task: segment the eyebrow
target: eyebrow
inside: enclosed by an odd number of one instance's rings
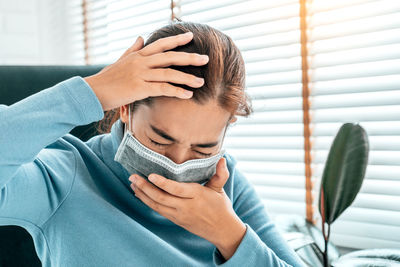
[[[177,140],[169,135],[165,132],[163,130],[159,129],[154,126],[150,124],[150,126],[154,132],[165,139],[166,139],[173,142],[177,142]],[[191,146],[195,146],[204,148],[208,148],[216,146],[219,142],[217,141],[215,142],[213,142],[201,144],[194,144]]]

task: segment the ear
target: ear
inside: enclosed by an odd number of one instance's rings
[[[120,107],[120,118],[123,123],[128,123],[129,118],[128,109],[128,105],[124,105]]]

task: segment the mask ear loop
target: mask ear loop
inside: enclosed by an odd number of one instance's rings
[[[221,143],[222,143],[221,145],[221,149],[219,150],[223,150],[225,148],[223,147],[226,134],[227,131],[230,125],[229,124],[230,119],[229,118],[227,125],[225,127],[223,137]]]
[[[130,104],[128,104],[128,120],[129,118],[128,125],[128,130],[130,133],[131,125],[131,117]]]

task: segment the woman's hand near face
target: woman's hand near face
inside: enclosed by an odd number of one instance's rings
[[[235,212],[230,201],[223,188],[229,177],[229,172],[226,166],[226,161],[223,157],[218,163],[216,173],[204,186],[197,183],[182,183],[167,179],[159,175],[151,174],[149,177],[150,183],[145,179],[136,174],[131,176],[132,188],[139,199],[148,206],[176,224],[197,235],[213,243],[219,250],[224,258],[227,260],[234,254],[246,231],[246,227]]]
[[[204,79],[169,68],[165,68],[171,65],[180,65],[178,66],[191,65],[200,66],[208,63],[208,56],[193,53],[166,51],[182,45],[186,44],[192,40],[193,34],[189,32],[184,34],[163,38],[143,47],[143,40],[140,36],[133,45],[114,63],[106,67],[97,74],[84,78],[96,95],[102,105],[104,111],[110,110],[151,96],[172,96],[180,98],[191,98],[192,92],[170,84],[168,83],[183,84],[196,88],[201,87],[204,83]]]

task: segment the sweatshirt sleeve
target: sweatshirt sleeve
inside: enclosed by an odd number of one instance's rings
[[[74,162],[74,153],[69,149],[67,144],[51,148],[51,144],[72,130],[75,126],[84,125],[102,119],[104,115],[101,104],[90,86],[80,77],[73,77],[28,97],[10,106],[0,105],[0,217],[11,217],[30,221],[35,220],[35,215],[45,214],[45,208],[54,208],[55,203],[49,203],[52,194],[59,194],[67,189],[58,187],[69,187],[71,182],[64,179],[54,177],[57,166],[45,166],[38,155],[43,153],[47,157],[54,159],[55,164],[69,170],[73,177],[74,168],[73,164],[68,166],[67,162]],[[50,148],[45,149],[49,144]],[[60,195],[55,197],[59,199]]]
[[[233,207],[238,216],[244,223],[246,227],[246,232],[241,242],[232,257],[226,261],[216,247],[214,250],[213,258],[215,266],[292,266],[305,266],[292,248],[291,249],[278,231],[276,227],[267,214],[260,198],[253,187],[241,172],[231,166],[230,172],[233,179],[234,187]]]

